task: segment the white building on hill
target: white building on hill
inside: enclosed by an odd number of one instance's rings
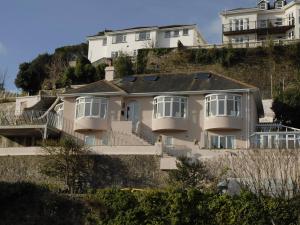
[[[129,28],[115,31],[107,30],[100,32],[96,35],[87,37],[89,46],[88,57],[92,63],[104,58],[113,58],[118,56],[122,52],[130,56],[136,56],[139,49],[148,48],[172,48],[177,47],[178,40],[185,46],[198,46],[205,45],[206,42],[195,24],[191,25],[174,25],[157,27],[159,26],[139,27]]]
[[[247,8],[240,8],[223,11],[221,14],[222,24],[223,43],[244,44],[249,45],[249,43],[260,42],[270,39],[274,40],[276,42],[293,42],[293,40],[300,38],[300,1],[296,0],[289,2],[285,0],[275,0],[271,2],[267,0],[257,0],[257,7]]]

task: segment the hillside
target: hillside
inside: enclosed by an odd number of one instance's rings
[[[273,93],[286,87],[298,80],[300,64],[300,44],[285,46],[272,46],[248,49],[239,49],[225,48],[219,49],[215,48],[211,49],[179,49],[175,50],[163,49],[145,49],[139,51],[136,68],[139,73],[168,72],[187,70],[193,71],[197,70],[210,71],[216,72],[253,85],[261,89],[263,98],[271,98],[271,88]]]

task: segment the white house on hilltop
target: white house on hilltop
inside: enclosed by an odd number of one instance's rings
[[[87,38],[89,46],[88,58],[92,63],[104,58],[110,58],[117,57],[121,52],[131,56],[136,56],[139,49],[148,48],[172,48],[176,47],[179,39],[184,46],[198,46],[205,45],[206,42],[195,24],[190,25],[178,25],[160,26],[136,27],[113,31],[111,30],[106,30],[95,35]]]
[[[223,11],[221,14],[222,24],[223,43],[225,44],[229,43],[238,44],[247,44],[257,42],[262,42],[270,38],[271,39],[277,42],[291,42],[296,39],[300,39],[300,1],[296,0],[289,2],[285,0],[275,0],[271,2],[267,0],[257,0],[257,7],[247,8],[240,8]]]

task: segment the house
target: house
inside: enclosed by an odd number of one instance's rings
[[[87,38],[89,47],[88,54],[88,59],[93,63],[101,59],[117,57],[121,52],[130,56],[136,56],[139,49],[150,48],[176,48],[179,40],[185,46],[200,46],[206,44],[206,42],[195,24],[190,25],[180,25],[158,26],[136,27],[119,30],[107,30],[100,32],[94,36],[90,36]]]
[[[0,154],[41,154],[38,147],[43,139],[59,139],[65,135],[71,136],[91,147],[95,154],[160,155],[165,163],[160,167],[164,169],[170,168],[170,162],[175,168],[175,161],[165,156],[176,157],[182,155],[194,157],[213,157],[223,153],[254,148],[270,149],[283,148],[299,148],[300,140],[300,130],[275,123],[259,123],[259,119],[265,115],[259,90],[252,86],[212,72],[198,72],[136,75],[119,78],[114,78],[114,68],[111,66],[106,68],[106,75],[105,79],[69,90],[55,98],[47,96],[39,97],[40,101],[36,102],[38,98],[28,97],[29,108],[24,108],[25,96],[18,100],[17,108],[21,108],[22,112],[18,109],[13,112],[1,112],[0,119],[0,131],[2,146]],[[29,103],[35,101],[33,105]]]
[[[276,43],[290,43],[300,38],[300,25],[299,21],[300,15],[300,0],[295,0],[289,3],[285,0],[274,0],[271,2],[268,0],[258,0],[256,7],[248,8],[238,8],[224,11],[221,13],[222,27],[222,38],[223,44],[233,43],[231,44],[243,47],[253,47],[260,46],[265,43],[266,40],[272,40]]]

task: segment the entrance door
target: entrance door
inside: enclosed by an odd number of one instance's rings
[[[135,130],[137,122],[139,121],[139,106],[137,102],[136,101],[132,101],[127,104],[127,111],[126,116],[128,121],[132,121],[133,125],[133,129]]]

